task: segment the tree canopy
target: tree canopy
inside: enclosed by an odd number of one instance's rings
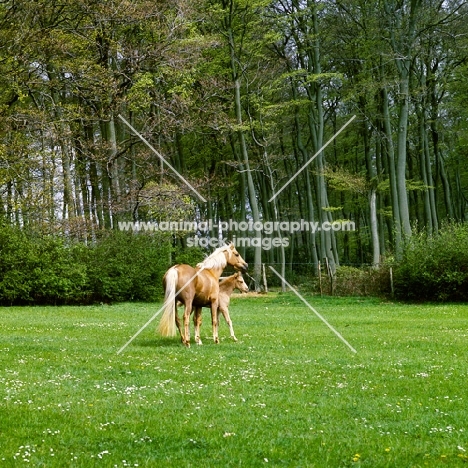
[[[240,250],[254,266],[255,277],[259,277],[261,263],[281,264],[284,268],[317,268],[319,262],[336,265],[378,264],[386,257],[401,258],[403,247],[415,230],[431,236],[445,222],[466,222],[468,186],[468,38],[466,31],[468,8],[466,1],[404,0],[278,0],[115,1],[71,0],[64,2],[9,0],[0,3],[0,217],[8,224],[91,243],[105,230],[119,229],[119,221],[212,220],[215,228],[191,234],[213,238],[246,236],[239,227],[220,233],[216,226],[227,220],[276,223],[276,230],[269,234],[253,229],[248,234],[254,242]],[[124,117],[207,201],[201,201],[119,117]],[[318,223],[319,229],[280,230],[280,222]],[[352,222],[356,230],[324,229],[340,222]],[[266,249],[265,236],[286,240]],[[332,137],[355,115],[355,119],[336,138]],[[187,239],[178,235],[175,241],[183,245]]]

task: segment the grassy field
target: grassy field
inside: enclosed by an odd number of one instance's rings
[[[411,305],[356,298],[307,298],[358,352],[354,355],[293,293],[232,299],[231,310],[238,342],[231,341],[224,321],[220,328],[221,344],[213,345],[208,311],[204,312],[203,346],[182,347],[178,339],[163,339],[155,335],[156,323],[152,324],[118,356],[116,351],[156,312],[159,304],[128,304],[88,307],[33,307],[0,309],[0,466],[87,467],[178,467],[280,466],[291,467],[407,467],[468,466],[468,305]]]

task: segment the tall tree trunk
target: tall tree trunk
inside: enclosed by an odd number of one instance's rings
[[[306,219],[311,223],[315,221],[315,209],[312,195],[314,190],[313,189],[309,170],[303,171],[304,177],[307,213]],[[299,116],[299,109],[296,107],[294,115],[295,127],[295,143],[302,158],[299,161],[299,165],[305,165],[308,161],[308,153],[303,142],[303,138]],[[315,232],[310,231],[306,235],[308,238],[307,246],[311,245],[309,250],[314,267],[314,273],[318,275],[318,266],[319,258],[317,253],[316,236]],[[293,99],[297,99],[297,89],[293,83],[292,88]]]
[[[72,158],[69,143],[67,136],[69,134],[68,129],[69,130],[64,122],[62,110],[60,107],[60,96],[56,91],[52,90],[51,92],[53,107],[53,114],[55,118],[55,125],[59,144],[61,152],[62,166],[63,190],[62,219],[65,220],[70,220],[76,215],[71,172],[71,160]],[[48,71],[49,79],[53,80],[57,79],[57,75],[54,70],[50,68]]]
[[[230,63],[232,76],[234,87],[234,103],[237,127],[238,125],[237,135],[240,147],[240,151],[246,172],[247,184],[247,189],[249,197],[249,203],[254,223],[260,222],[260,216],[254,182],[250,165],[249,157],[245,135],[242,129],[243,122],[242,113],[240,73],[238,62],[236,55],[236,46],[231,25],[229,23],[227,31],[230,56]],[[262,248],[261,239],[262,235],[261,231],[255,231],[255,237],[252,242],[255,242],[254,253],[254,263],[253,276],[255,280],[257,289],[259,289],[261,282]]]
[[[395,255],[397,259],[400,259],[402,254],[402,239],[400,215],[399,204],[399,195],[397,185],[397,180],[395,162],[395,156],[389,108],[388,103],[389,98],[385,85],[382,90],[382,117],[384,126],[387,145],[386,145],[388,161],[391,202],[392,204],[394,240]]]
[[[364,149],[368,178],[368,182],[370,186],[369,193],[369,217],[370,215],[369,223],[371,232],[372,248],[372,263],[374,267],[378,267],[380,263],[380,249],[378,223],[377,212],[377,196],[376,192],[377,182],[377,173],[372,156],[371,155],[369,129],[366,121],[363,121],[362,133],[364,145]],[[360,107],[364,112],[367,106],[364,99],[362,99]]]
[[[400,76],[399,92],[400,96],[399,99],[398,120],[397,143],[396,179],[398,195],[398,205],[402,229],[402,232],[406,238],[411,236],[411,229],[409,209],[409,204],[406,186],[407,145],[409,106],[409,77],[411,64],[409,60],[402,60],[398,67]]]
[[[297,31],[293,29],[292,33],[295,39],[299,63],[304,70],[310,75],[321,75],[319,28],[318,23],[318,6],[315,0],[307,0],[306,6],[298,0],[293,0],[292,5],[295,12],[295,23]],[[305,88],[310,103],[307,118],[307,122],[315,153],[323,146],[324,126],[324,116],[322,86],[318,80],[308,80],[300,85]],[[333,222],[332,216],[329,210],[327,188],[324,173],[324,155],[321,151],[315,159],[316,175],[316,188],[317,208],[319,221],[323,227],[325,222]],[[333,272],[339,263],[334,238],[334,231],[321,229],[320,234],[320,259],[326,258]],[[307,171],[304,171],[306,180],[308,176]]]
[[[410,75],[412,71],[412,64],[416,35],[416,23],[420,13],[422,0],[409,0],[407,7],[390,2],[385,3],[384,7],[387,14],[390,27],[390,40],[395,58],[394,58],[399,80],[399,93],[396,100],[398,113],[396,177],[398,196],[398,205],[403,236],[407,238],[411,236],[411,229],[408,198],[406,188],[407,141],[408,131],[410,84]]]
[[[115,143],[115,133],[114,128],[110,121],[101,121],[100,123],[102,144],[105,149],[106,157],[100,166],[102,183],[103,201],[104,227],[107,229],[111,229],[113,225],[112,219],[114,215],[113,205],[116,200],[115,189],[115,182],[113,176],[113,168],[114,162],[113,158],[116,150]]]
[[[324,120],[323,97],[322,91],[320,83],[316,82],[310,84],[307,88],[312,105],[308,120],[314,144],[315,153],[323,146],[324,130]],[[327,188],[324,173],[324,154],[322,150],[316,158],[317,178],[317,202],[320,221],[323,227],[325,222],[332,223],[333,219],[329,208]],[[317,5],[315,1],[310,1],[309,5],[312,9],[312,29],[310,32],[313,36],[313,42],[308,49],[309,60],[308,61],[310,72],[317,75],[321,75],[319,31]],[[334,231],[321,229],[321,258],[327,258],[332,272],[334,273],[339,262],[336,250],[336,245],[334,241]]]
[[[421,175],[424,186],[425,186],[423,194],[424,213],[426,232],[430,237],[433,233],[433,223],[431,206],[429,182],[427,172],[426,157],[428,152],[426,146],[426,133],[425,124],[424,111],[423,109],[418,112],[419,124],[419,136],[420,146],[419,150],[420,166]]]

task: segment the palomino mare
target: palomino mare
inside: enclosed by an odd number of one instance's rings
[[[240,292],[245,293],[249,291],[249,287],[245,282],[241,272],[236,272],[236,273],[220,281],[219,286],[219,296],[217,316],[217,325],[219,325],[219,315],[222,313],[230,329],[230,335],[234,341],[237,341],[234,332],[231,318],[229,312],[230,297],[234,289],[238,289]],[[201,345],[202,343],[200,336],[200,328],[202,321],[202,307],[196,305],[193,321],[194,319],[195,331],[195,342]]]
[[[219,343],[217,317],[219,286],[219,279],[223,270],[228,264],[239,270],[247,270],[248,265],[236,250],[235,246],[231,243],[217,249],[195,268],[185,264],[172,266],[164,275],[163,282],[165,293],[165,308],[159,326],[159,331],[162,336],[176,336],[176,327],[180,334],[182,342],[185,346],[190,347],[190,331],[189,326],[190,316],[193,307],[211,307],[214,343]],[[184,328],[182,332],[180,320],[177,314],[176,304],[178,300],[184,304],[183,324]]]

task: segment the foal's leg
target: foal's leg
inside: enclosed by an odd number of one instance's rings
[[[177,312],[177,305],[175,305],[175,320],[177,328],[178,328],[182,343],[184,342],[183,334],[181,326],[181,322]]]
[[[228,308],[224,308],[224,307],[218,309],[218,316],[219,318],[219,313],[220,311],[223,315],[229,327],[230,331],[230,335],[233,340],[237,342],[238,341],[234,333],[232,321],[231,321]]]
[[[217,314],[218,306],[218,301],[214,301],[216,302],[211,303],[211,313],[212,319],[213,337],[214,343],[219,344],[218,329],[218,312]]]
[[[195,340],[196,344],[201,345],[202,345],[202,341],[200,337],[200,329],[202,322],[202,308],[197,306],[194,311],[194,317],[193,317],[195,329]]]

